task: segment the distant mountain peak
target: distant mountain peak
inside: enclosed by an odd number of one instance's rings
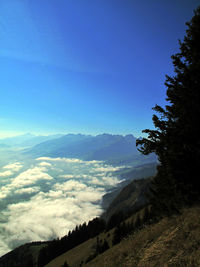
[[[46,141],[39,144],[24,152],[35,156],[64,157],[79,158],[85,160],[101,160],[116,164],[123,164],[132,162],[135,160],[139,163],[144,160],[144,156],[140,154],[136,147],[136,138],[131,134],[125,136],[121,135],[116,135],[104,133],[95,136],[78,134],[70,134],[62,136],[62,137]],[[152,161],[152,160],[149,156],[149,160]]]

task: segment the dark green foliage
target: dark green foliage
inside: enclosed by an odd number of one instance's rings
[[[41,267],[45,265],[55,258],[73,248],[84,242],[89,239],[94,237],[105,230],[105,221],[99,218],[94,218],[94,219],[88,222],[88,224],[84,223],[82,225],[76,226],[76,228],[68,233],[69,234],[65,236],[60,239],[50,241],[47,247],[43,248],[40,252],[38,259],[38,267]]]
[[[148,134],[148,138],[144,138],[136,141],[140,151],[144,154],[155,152],[158,156],[160,163],[157,174],[151,186],[151,203],[157,215],[168,214],[179,211],[182,206],[189,205],[200,201],[199,173],[200,157],[200,136],[198,128],[200,115],[200,23],[200,6],[196,11],[191,21],[187,25],[186,35],[183,41],[179,41],[180,47],[180,52],[172,56],[175,75],[172,77],[166,76],[167,100],[170,103],[163,108],[157,105],[153,108],[160,116],[154,115],[153,120],[156,129],[142,131]]]
[[[89,255],[85,262],[86,263],[87,263],[92,260],[97,256],[94,252],[93,254]]]
[[[95,254],[97,255],[102,253],[108,249],[109,249],[109,246],[107,241],[105,239],[102,243],[102,240],[99,241],[99,239],[97,236],[97,241]]]
[[[29,267],[36,266],[38,252],[40,248],[47,245],[49,243],[47,242],[32,242],[21,246],[9,252],[1,257],[0,258],[0,266],[3,267]],[[38,247],[38,251],[37,249]],[[33,252],[34,250],[34,254]]]
[[[145,206],[143,216],[141,216],[141,209],[138,213],[134,222],[126,222],[124,221],[118,224],[115,228],[113,236],[112,245],[118,244],[122,239],[126,237],[130,234],[137,230],[145,226],[143,225],[149,224],[153,222],[152,218],[153,218],[152,208],[149,206]]]
[[[140,214],[138,214],[135,221],[134,225],[135,229],[139,229],[142,225],[143,223],[141,219]]]
[[[122,239],[123,238],[123,234],[125,225],[123,224],[119,224],[115,229],[112,241],[112,245],[118,244]]]
[[[38,258],[38,267],[41,267],[45,265],[47,261],[46,262],[47,256],[47,249],[46,248],[42,248],[40,251]]]
[[[114,245],[118,243],[124,238],[130,234],[130,233],[134,231],[135,227],[134,224],[130,223],[126,223],[124,222],[120,224],[115,228],[115,229],[112,242],[112,245]]]
[[[112,214],[122,209],[120,202],[124,202],[122,203],[123,207],[123,209],[126,213],[128,209],[132,209],[133,205],[129,206],[130,205],[124,205],[127,199],[133,195],[136,189],[138,193],[143,191],[148,188],[147,187],[148,181],[147,181],[149,177],[153,177],[156,174],[157,170],[157,164],[155,161],[154,163],[144,164],[136,166],[133,168],[129,168],[121,170],[115,172],[116,175],[120,176],[120,178],[125,179],[122,183],[120,183],[116,189],[104,195],[102,201],[102,206],[106,211],[102,216],[103,219],[104,217],[107,221],[108,220]],[[143,200],[146,199],[144,193],[143,195]],[[143,186],[144,184],[144,188],[143,190]],[[134,202],[138,202],[137,200]],[[141,197],[138,198],[141,199]]]
[[[121,212],[114,213],[110,218],[107,223],[106,228],[107,232],[108,231],[113,228],[117,225],[121,223],[125,218],[125,213],[124,215],[123,211],[119,211]]]
[[[68,263],[65,261],[65,263],[60,267],[70,267]]]
[[[34,264],[32,255],[30,255],[30,257],[27,263],[27,267],[34,267]]]
[[[97,239],[96,244],[94,252],[90,255],[89,256],[86,260],[85,263],[86,263],[92,260],[100,254],[101,254],[108,249],[109,249],[109,246],[107,241],[105,240],[104,239],[103,243],[101,239],[100,241],[98,236]]]
[[[143,224],[148,223],[149,223],[150,219],[151,219],[151,215],[149,206],[146,206],[144,210],[143,219],[142,218]]]
[[[148,178],[142,179],[138,179],[134,180],[126,186],[122,188],[120,192],[118,194],[113,200],[107,209],[103,216],[105,218],[108,220],[107,227],[108,225],[108,229],[110,229],[117,225],[118,223],[122,221],[121,218],[123,219],[129,215],[134,213],[148,203],[148,199],[147,194],[149,193],[149,189],[152,178]],[[121,214],[122,212],[123,210],[123,214]]]

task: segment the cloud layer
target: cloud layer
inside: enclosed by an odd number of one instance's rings
[[[38,158],[27,165],[27,162],[21,163],[17,162],[11,163],[3,167],[0,174],[4,173],[2,177],[7,177],[6,183],[1,186],[0,197],[2,205],[0,219],[0,256],[17,246],[27,242],[39,240],[47,240],[58,236],[62,236],[79,224],[101,214],[102,210],[100,205],[102,197],[108,189],[116,185],[121,181],[112,174],[120,168],[107,165],[100,161],[85,161],[77,159],[41,157],[43,158]]]
[[[14,162],[16,163],[13,163],[6,165],[2,168],[2,171],[0,171],[0,178],[3,177],[7,177],[11,176],[16,172],[20,170],[23,166],[22,163],[18,162]]]

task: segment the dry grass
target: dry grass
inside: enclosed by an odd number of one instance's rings
[[[59,267],[63,265],[66,260],[70,266],[80,266],[81,262],[85,262],[88,257],[93,253],[97,238],[92,238],[76,247],[61,255],[46,265],[44,266],[47,267]],[[110,246],[111,246],[113,233],[113,230],[112,230],[107,233],[103,233],[98,236],[100,238],[98,239],[104,241],[102,240],[106,239],[109,245]]]
[[[166,267],[171,266],[178,266],[182,267],[187,266],[200,266],[200,207],[188,209],[183,211],[182,215],[166,218],[155,224],[148,226],[132,235],[128,238],[104,253],[86,265],[87,266],[104,267],[132,266],[145,267],[162,266]]]
[[[91,250],[95,243],[95,239],[89,239],[89,240],[83,243],[71,250],[63,254],[56,258],[45,266],[46,267],[59,267],[63,265],[65,261],[71,266],[79,266],[81,262],[82,261],[86,260],[87,256],[88,255],[89,255]]]
[[[200,267],[200,207],[194,207],[192,208],[183,210],[182,214],[168,218],[164,218],[160,222],[147,226],[131,235],[120,243],[106,251],[88,263],[81,266],[94,267],[119,267],[123,266],[138,267],[186,267],[184,266],[193,267]],[[88,258],[88,256],[92,254],[96,242],[96,238],[89,240],[55,259],[45,267],[59,267],[63,265],[66,260],[71,267],[77,267]],[[99,236],[99,239],[107,239],[110,246],[111,244],[113,230],[108,233],[104,233]],[[133,217],[128,220],[132,220],[135,218]]]

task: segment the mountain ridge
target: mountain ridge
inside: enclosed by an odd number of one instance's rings
[[[45,141],[61,137],[62,135],[62,134],[44,135],[37,135],[29,133],[24,134],[11,137],[0,138],[0,144],[3,144],[10,147],[28,147],[33,146]]]
[[[155,155],[145,156],[141,155],[136,146],[136,138],[131,134],[123,136],[124,135],[119,135],[105,134],[106,133],[94,136],[89,135],[77,134],[71,134],[65,135],[59,138],[43,142],[35,146],[30,149],[25,150],[24,153],[37,157],[45,156],[52,157],[62,157],[79,158],[85,160],[100,160],[107,161],[111,163],[120,164],[132,162],[138,160],[140,164],[141,162],[146,160],[148,162],[156,161]]]

